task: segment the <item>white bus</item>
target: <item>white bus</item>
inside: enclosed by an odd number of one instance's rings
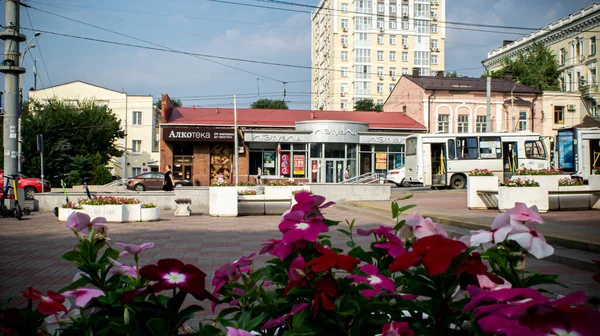
[[[587,180],[590,175],[599,174],[600,168],[600,128],[571,128],[567,129],[559,130],[556,140],[556,149],[558,156],[555,163],[558,169],[577,177]]]
[[[440,187],[449,186],[454,189],[461,189],[466,187],[467,177],[468,172],[476,168],[490,170],[503,181],[515,174],[522,168],[541,169],[549,167],[547,152],[539,134],[519,132],[520,133],[456,134],[424,134],[412,135],[406,138],[406,152],[405,169],[407,181],[412,184],[421,183],[425,186]]]

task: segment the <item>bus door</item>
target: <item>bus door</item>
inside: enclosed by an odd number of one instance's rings
[[[445,143],[431,143],[431,166],[432,186],[447,186],[447,160],[446,156]]]
[[[518,162],[518,153],[517,142],[503,142],[503,181],[508,180],[506,179],[511,179],[513,175],[518,174],[519,167]]]

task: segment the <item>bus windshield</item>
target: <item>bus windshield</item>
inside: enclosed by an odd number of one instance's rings
[[[412,156],[416,155],[417,151],[417,138],[407,138],[406,141],[406,155],[408,156]]]
[[[532,159],[542,159],[542,160],[546,159],[545,149],[543,143],[539,140],[535,140],[537,141],[525,141],[525,147],[526,157]]]

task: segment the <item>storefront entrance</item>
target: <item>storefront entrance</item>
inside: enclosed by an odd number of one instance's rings
[[[320,176],[325,176],[325,181],[321,181],[320,183],[339,183],[343,182],[344,170],[344,159],[325,159],[325,164],[323,165],[324,173]]]

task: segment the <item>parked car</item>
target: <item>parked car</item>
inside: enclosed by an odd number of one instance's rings
[[[163,185],[164,177],[164,173],[160,172],[148,172],[139,175],[132,178],[128,179],[127,189],[138,191],[153,190],[161,190]],[[189,180],[173,177],[174,187],[186,186],[191,186],[194,184]]]
[[[386,181],[394,183],[399,187],[408,187],[412,184],[406,180],[405,179],[405,167],[403,166],[397,169],[390,170],[387,172]]]
[[[25,195],[26,199],[33,199],[35,194],[42,192],[42,180],[39,178],[33,178],[27,177],[21,174],[18,181],[18,188],[24,190]],[[4,171],[0,169],[0,188],[4,188]],[[45,180],[44,183],[44,192],[50,192],[51,187],[49,181]]]

